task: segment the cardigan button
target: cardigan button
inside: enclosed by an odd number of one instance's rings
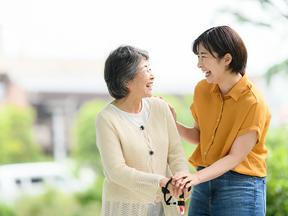
[[[149,152],[149,155],[153,155],[154,153],[151,149]]]

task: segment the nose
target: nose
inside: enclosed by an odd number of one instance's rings
[[[155,76],[150,67],[148,70],[148,71],[150,74],[150,80],[154,80],[155,78]]]
[[[200,68],[202,67],[202,63],[201,58],[198,57],[197,67]]]
[[[150,80],[153,81],[155,79],[155,75],[152,73],[150,73]]]

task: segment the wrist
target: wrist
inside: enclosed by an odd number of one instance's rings
[[[198,172],[195,173],[196,180],[196,184],[200,184],[201,182],[200,173]]]
[[[169,179],[167,178],[162,178],[159,183],[160,188],[161,187],[165,187]]]

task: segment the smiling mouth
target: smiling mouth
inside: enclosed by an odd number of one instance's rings
[[[211,71],[203,71],[204,74],[205,72],[205,76],[206,78],[210,76],[211,75]]]
[[[148,88],[152,88],[153,84],[153,82],[150,82],[146,84],[147,89]]]

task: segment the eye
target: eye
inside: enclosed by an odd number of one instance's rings
[[[198,55],[198,59],[208,58],[207,57],[206,55]]]
[[[150,65],[145,65],[144,68],[145,66],[145,71],[148,72],[152,71],[151,70],[151,69]]]

